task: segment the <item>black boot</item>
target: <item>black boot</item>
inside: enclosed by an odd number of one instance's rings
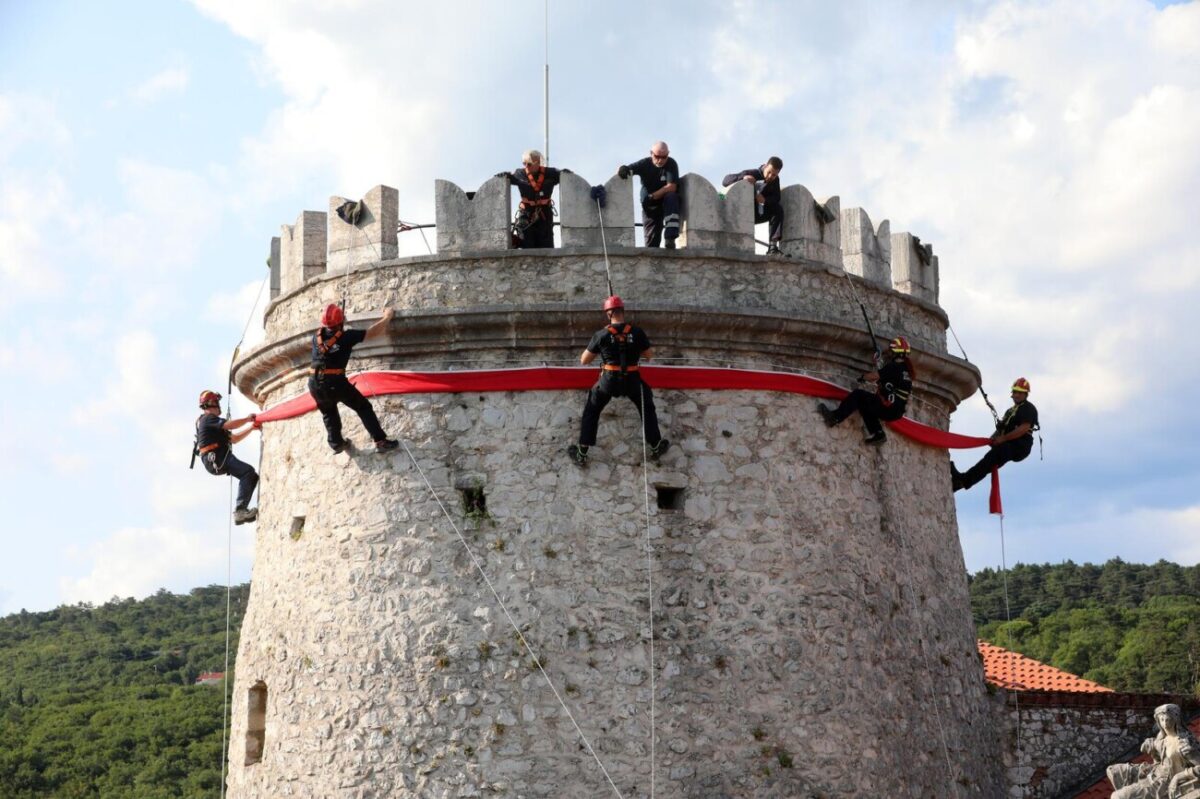
[[[588,446],[580,444],[573,444],[567,447],[567,453],[573,462],[580,466],[586,465],[588,457]]]
[[[835,427],[839,422],[833,410],[822,403],[817,403],[817,409],[827,427]]]
[[[670,446],[669,440],[663,438],[650,448],[650,457],[657,462],[661,457],[662,455],[666,453]]]
[[[375,442],[376,451],[381,453],[397,449],[399,446],[399,442],[391,439],[384,439]]]
[[[878,446],[886,441],[886,435],[882,430],[877,433],[870,435],[864,439],[865,443]]]

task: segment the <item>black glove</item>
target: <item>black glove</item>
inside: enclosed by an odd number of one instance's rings
[[[618,167],[617,173],[618,177],[622,179],[628,179],[630,174],[630,169],[626,165],[622,165]]]
[[[494,177],[498,178],[507,179],[511,179],[511,174],[507,172],[500,172],[496,173]]]

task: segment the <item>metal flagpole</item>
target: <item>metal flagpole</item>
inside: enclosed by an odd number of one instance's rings
[[[548,50],[549,27],[548,23],[549,11],[549,0],[545,0],[545,34],[544,38],[545,50],[544,77],[544,159],[543,164],[548,166],[550,162],[549,129],[549,88],[550,72]]]

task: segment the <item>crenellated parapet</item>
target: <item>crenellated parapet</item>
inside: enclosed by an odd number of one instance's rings
[[[938,302],[939,263],[930,246],[908,232],[892,233],[887,219],[875,225],[864,208],[842,208],[838,195],[817,200],[804,185],[790,185],[781,190],[785,216],[780,249],[787,258],[843,271],[869,282],[934,304]],[[321,275],[342,274],[398,257],[399,192],[379,184],[356,202],[340,196],[331,196],[327,212],[305,211],[271,243],[271,298],[294,291]],[[439,255],[482,256],[512,249],[513,189],[504,177],[493,177],[472,193],[447,180],[435,181],[436,240]],[[701,253],[755,256],[754,185],[740,181],[722,191],[700,175],[690,173],[680,178],[681,230],[678,249]],[[635,180],[611,176],[604,184],[604,208],[599,208],[590,181],[570,171],[562,175],[556,205],[562,249],[573,250],[634,248],[642,239],[635,225]],[[353,201],[351,217],[342,206]]]

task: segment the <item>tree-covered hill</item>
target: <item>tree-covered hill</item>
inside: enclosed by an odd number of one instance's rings
[[[1200,566],[1185,567],[1164,561],[1150,565],[1132,564],[1115,559],[1103,564],[1017,565],[1006,575],[1012,623],[1006,622],[1002,573],[987,568],[971,578],[972,608],[980,637],[1119,691],[1191,694],[1200,693]]]
[[[179,596],[164,591],[144,600],[115,600],[101,606],[77,605],[39,613],[20,612],[0,619],[0,795],[3,799],[99,797],[155,799],[166,797],[213,797],[220,793],[223,685],[194,686],[199,673],[224,670],[226,588],[213,586]],[[249,586],[238,586],[232,593],[232,649],[234,653]]]
[[[79,605],[41,613],[19,613],[0,619],[0,799],[107,797],[129,799],[218,796],[220,790],[223,686],[195,686],[198,674],[224,668],[225,588],[213,586],[177,596],[164,591],[144,600],[116,600],[98,607]],[[1118,690],[1193,694],[1200,685],[1200,569],[1163,562],[1143,566],[1114,560],[1102,565],[1018,565],[1007,574],[1012,623],[1005,622],[1002,574],[985,569],[971,579],[972,607],[981,637]],[[234,653],[249,588],[241,585],[232,592],[232,644]]]

